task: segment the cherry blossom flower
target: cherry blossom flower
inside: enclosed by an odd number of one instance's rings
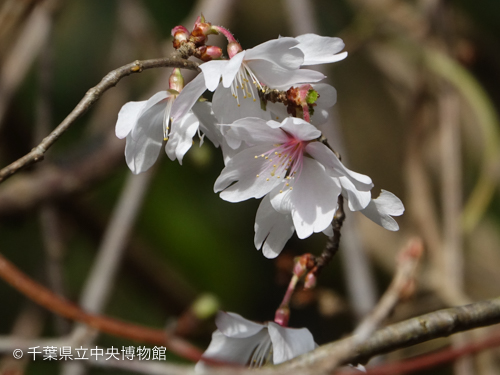
[[[303,83],[317,82],[325,78],[323,74],[313,70],[299,69],[304,62],[304,54],[301,49],[291,47],[299,45],[299,41],[293,38],[286,37],[268,41],[248,50],[242,50],[239,45],[234,49],[235,42],[229,44],[230,60],[215,60],[199,65],[202,72],[194,80],[190,82],[179,96],[173,114],[174,119],[183,116],[205,90],[214,91],[213,105],[214,113],[221,123],[229,123],[241,118],[255,115],[255,106],[259,107],[256,91],[264,85],[273,88],[289,87],[296,84]],[[227,110],[228,103],[233,103],[232,110]]]
[[[170,115],[173,103],[178,93],[173,90],[158,92],[146,101],[134,102],[128,102],[120,110],[115,130],[117,137],[121,139],[126,138],[125,156],[127,164],[132,172],[136,174],[146,171],[154,164],[158,157],[164,141],[168,141],[165,147],[165,151],[171,160],[177,159],[182,164],[183,157],[192,145],[192,137],[201,130],[218,147],[221,136],[215,126],[215,120],[211,112],[210,103],[197,103],[195,107],[180,119],[171,122]],[[201,123],[193,111],[202,119]]]
[[[216,360],[253,367],[260,367],[267,364],[279,364],[312,350],[316,347],[313,337],[309,330],[305,328],[298,329],[283,327],[273,322],[268,322],[261,324],[250,321],[237,314],[229,312],[218,312],[216,319],[217,330],[212,334],[212,341],[195,368],[197,372],[202,372],[206,365],[203,358]]]
[[[317,140],[321,135],[320,131],[310,124],[301,119],[289,117],[280,123],[256,118],[247,118],[239,120],[230,125],[225,137],[230,147],[239,148],[243,142],[248,146],[229,160],[215,183],[214,190],[219,193],[222,199],[232,202],[237,202],[252,198],[260,198],[268,195],[259,208],[256,220],[256,234],[255,243],[258,249],[264,240],[268,239],[264,246],[264,256],[273,257],[278,255],[286,241],[293,234],[291,222],[299,238],[303,239],[314,233],[324,231],[331,223],[337,207],[337,199],[344,189],[351,197],[354,209],[363,209],[370,203],[369,191],[373,185],[370,178],[347,169],[329,148]],[[282,222],[275,221],[281,216]]]

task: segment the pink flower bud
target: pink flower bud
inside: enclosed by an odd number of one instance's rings
[[[184,43],[189,40],[188,39],[190,34],[188,30],[183,26],[177,26],[172,29],[171,33],[173,37],[173,45],[175,49],[177,49]]]
[[[290,317],[290,311],[288,307],[286,306],[280,306],[277,310],[275,314],[275,318],[274,321],[278,324],[284,327],[288,326],[288,322]]]
[[[194,56],[206,62],[215,59],[220,59],[222,56],[222,50],[220,47],[214,46],[202,46],[196,49]]]
[[[238,42],[235,41],[230,43],[227,46],[227,51],[230,58],[231,58],[237,54],[238,53],[242,51],[242,47],[241,46]]]
[[[317,278],[314,272],[310,272],[305,276],[304,287],[306,289],[311,289],[315,287],[317,282]]]
[[[300,278],[301,277],[308,271],[309,271],[314,267],[315,263],[315,258],[312,254],[308,253],[301,255],[297,260],[296,260],[293,271],[294,275],[295,275]]]
[[[213,28],[211,24],[207,22],[197,22],[190,35],[189,40],[194,43],[197,47],[205,45],[208,35],[218,34],[218,31],[214,28]]]

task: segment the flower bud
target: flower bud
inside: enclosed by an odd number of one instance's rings
[[[288,307],[286,306],[280,306],[277,310],[275,314],[275,318],[274,321],[278,324],[284,327],[288,326],[288,322],[290,317],[290,311]]]
[[[217,35],[218,31],[212,27],[211,23],[205,22],[198,22],[198,19],[191,33],[189,40],[194,43],[197,47],[205,45],[206,40],[208,35]]]
[[[315,263],[315,259],[313,255],[309,253],[306,253],[301,256],[296,260],[293,271],[294,275],[295,275],[300,278],[301,277],[308,271],[309,271],[314,267]]]
[[[227,46],[227,50],[229,57],[230,58],[231,58],[235,55],[243,50],[241,46],[238,42],[235,41],[230,43]]]
[[[206,62],[215,59],[219,59],[221,58],[223,53],[221,48],[216,46],[202,46],[198,48],[197,48],[194,54],[194,56]]]
[[[173,47],[176,49],[180,48],[181,45],[188,41],[189,36],[190,34],[188,30],[183,26],[177,26],[172,29],[171,34],[173,37]]]
[[[171,74],[169,78],[169,89],[177,91],[179,93],[181,92],[184,86],[184,81],[183,77],[179,68],[175,68]]]
[[[304,287],[306,289],[311,289],[315,287],[317,282],[317,278],[314,272],[310,272],[305,276]]]

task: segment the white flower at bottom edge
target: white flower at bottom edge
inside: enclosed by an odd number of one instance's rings
[[[260,367],[267,364],[278,364],[315,349],[316,345],[312,335],[308,329],[304,328],[299,329],[283,327],[273,322],[268,322],[261,324],[250,321],[234,313],[218,311],[215,322],[218,329],[212,334],[212,341],[195,368],[196,372],[202,372],[208,364],[202,360],[206,358],[229,363],[244,365],[251,367]]]
[[[213,130],[203,126],[193,112],[197,107],[201,117],[208,118],[207,109],[202,108],[209,106],[209,103],[197,103],[194,108],[178,120],[170,124],[170,114],[176,95],[168,91],[160,91],[146,101],[129,102],[124,105],[119,112],[115,130],[117,137],[121,139],[126,138],[125,156],[127,164],[132,172],[136,174],[146,171],[154,164],[158,157],[164,140],[168,138],[167,133],[171,139],[166,143],[165,151],[171,160],[178,159],[181,164],[184,155],[192,145],[192,138],[200,128],[206,131],[209,138],[218,147],[218,138],[215,126]],[[169,132],[169,126],[173,127]]]

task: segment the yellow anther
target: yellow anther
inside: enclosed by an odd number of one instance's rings
[[[286,186],[289,186],[289,183],[286,183]]]
[[[164,141],[167,141],[168,139],[168,137],[164,137]]]
[[[276,155],[278,155],[278,152],[273,153]]]
[[[269,181],[269,178],[266,178],[266,181]]]
[[[267,155],[265,158],[266,160],[270,158],[268,157]]]
[[[278,192],[283,193],[283,191],[281,190]]]
[[[257,173],[256,177],[260,177],[259,173],[258,175]]]
[[[254,97],[253,101],[256,102],[256,99]]]
[[[238,104],[238,107],[240,107],[240,104]]]
[[[288,188],[291,190],[293,190],[293,187]]]

